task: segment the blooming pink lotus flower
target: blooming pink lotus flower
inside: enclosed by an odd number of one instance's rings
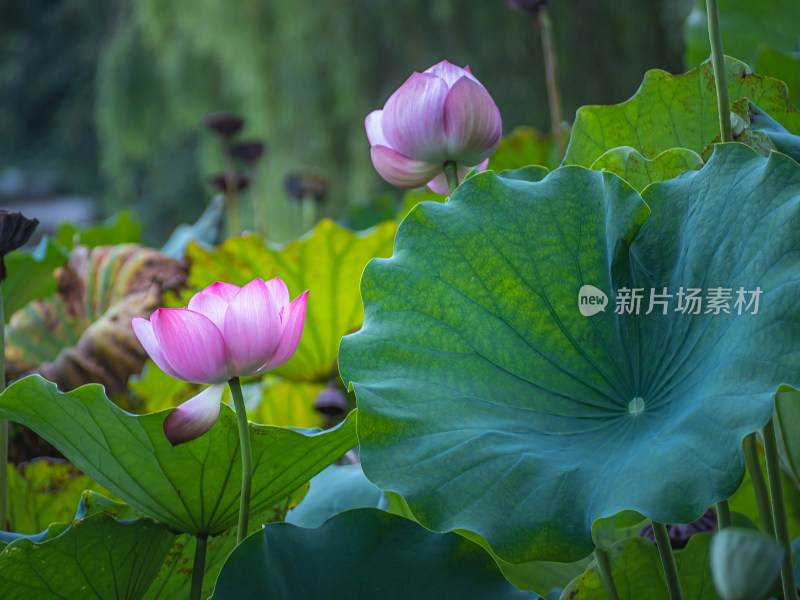
[[[444,172],[444,164],[451,161],[457,164],[459,183],[475,165],[480,171],[486,168],[488,158],[496,148],[502,135],[502,125],[499,110],[485,88],[472,74],[468,67],[461,68],[443,60],[422,73],[414,73],[406,81],[388,100],[383,109],[374,111],[367,116],[365,123],[368,138],[371,145],[371,158],[378,173],[388,182],[401,188],[414,188],[425,184],[438,193],[449,194],[449,188]]]
[[[157,309],[148,320],[136,317],[132,323],[134,331],[147,353],[162,370],[174,377],[188,382],[212,384],[209,388],[177,407],[165,420],[164,427],[167,438],[174,445],[190,441],[206,433],[214,424],[219,414],[221,397],[227,381],[235,377],[258,375],[282,365],[294,354],[299,344],[305,323],[307,290],[290,303],[288,288],[281,279],[275,278],[266,282],[257,278],[241,288],[227,283],[215,283],[194,295],[185,309]]]

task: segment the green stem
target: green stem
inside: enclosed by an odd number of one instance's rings
[[[543,55],[545,66],[546,81],[552,131],[559,153],[559,158],[563,157],[566,151],[563,133],[561,125],[562,122],[560,92],[557,79],[557,70],[555,46],[552,25],[547,8],[543,6],[534,21],[539,25],[542,39]]]
[[[190,600],[201,600],[207,548],[207,536],[195,536],[196,543],[192,574],[190,593]]]
[[[752,484],[757,506],[759,517],[763,531],[768,535],[774,536],[775,532],[770,505],[770,499],[766,483],[763,474],[758,456],[758,452],[755,439],[755,433],[752,433],[744,438],[743,444],[745,460]]]
[[[237,176],[234,163],[231,158],[230,143],[225,139],[222,143],[222,151],[224,170],[226,205],[229,226],[231,235],[236,235],[241,233],[241,226],[238,202],[238,187]]]
[[[237,418],[240,442],[242,462],[242,480],[240,500],[239,519],[237,533],[237,545],[242,542],[247,535],[251,489],[252,471],[252,458],[249,427],[239,377],[233,377],[229,382]]]
[[[682,592],[676,564],[674,556],[665,524],[653,521],[652,526],[666,579],[669,596],[670,600],[683,600]]]
[[[723,500],[716,503],[715,507],[716,511],[718,525],[718,529],[722,529],[730,526],[731,522],[729,505],[727,500]]]
[[[597,563],[601,578],[608,600],[618,600],[618,596],[614,581],[613,581],[610,563],[606,551],[600,547],[596,547],[594,551],[595,558]]]
[[[6,419],[0,419],[0,530],[5,530],[7,525],[8,499],[8,468],[9,424]],[[5,325],[3,301],[2,296],[2,288],[0,283],[0,392],[4,391],[6,386],[5,373],[5,333],[4,329]]]
[[[457,166],[456,161],[446,161],[444,164],[444,171],[449,187],[451,196],[453,194],[459,185],[458,179]]]
[[[305,194],[301,200],[301,220],[302,232],[303,234],[309,231],[313,228],[316,218],[316,203],[312,194]]]
[[[717,0],[706,0],[709,36],[711,47],[711,55],[717,93],[721,142],[729,142],[733,141],[730,113],[730,107],[725,70],[723,49],[719,25],[719,14]]]
[[[790,542],[780,472],[777,444],[773,420],[771,419],[763,429],[764,447],[766,458],[769,487],[772,500],[772,512],[774,520],[776,539],[784,547],[784,554],[781,566],[781,576],[785,600],[797,599],[797,593],[792,562],[793,553]]]

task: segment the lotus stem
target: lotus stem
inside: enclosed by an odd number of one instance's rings
[[[300,202],[301,210],[301,221],[302,233],[304,234],[313,228],[316,218],[316,203],[312,194],[304,194]]]
[[[653,520],[652,524],[657,546],[665,575],[670,600],[682,600],[683,596],[676,563],[665,524]]]
[[[451,196],[459,186],[457,167],[457,164],[453,161],[448,161],[444,163],[444,171],[449,187]]]
[[[237,546],[247,537],[252,475],[252,457],[249,426],[239,378],[234,376],[229,382],[237,418],[240,442],[242,462],[242,478],[238,527],[237,532]]]
[[[718,0],[706,0],[709,37],[711,48],[711,57],[717,93],[721,142],[729,142],[733,141],[730,113],[730,107],[725,70],[723,50],[719,24]]]
[[[718,529],[722,529],[730,526],[731,522],[729,505],[727,500],[717,502],[715,505],[717,518]]]
[[[783,589],[783,596],[785,600],[798,600],[797,591],[792,562],[793,551],[790,542],[785,506],[784,502],[776,438],[773,418],[763,428],[764,447],[766,458],[769,486],[772,503],[772,512],[774,520],[776,540],[784,547],[784,552],[781,567],[781,577]]]
[[[775,530],[772,517],[769,494],[758,457],[758,453],[755,438],[755,433],[751,433],[745,437],[743,443],[745,460],[752,484],[757,506],[759,517],[763,531],[768,535],[775,537]]]
[[[608,556],[606,550],[596,546],[594,553],[598,568],[608,600],[618,600],[618,594],[612,576],[611,568]]]
[[[191,585],[190,592],[190,600],[201,600],[207,548],[207,536],[195,536],[196,544],[193,564]]]
[[[560,92],[557,79],[557,69],[555,45],[553,37],[553,30],[547,7],[543,6],[540,10],[534,21],[539,27],[541,33],[548,99],[552,132],[559,154],[559,160],[565,155],[566,149],[561,124],[562,122]]]
[[[9,424],[6,419],[0,419],[0,530],[5,530],[7,526],[8,500],[8,466]],[[5,323],[2,293],[2,288],[0,283],[0,393],[6,388],[5,373],[5,339],[4,332]]]

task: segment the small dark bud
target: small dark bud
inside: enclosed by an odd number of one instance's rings
[[[667,525],[667,530],[671,545],[673,549],[681,549],[686,546],[690,537],[696,533],[703,532],[711,532],[715,530],[717,526],[717,518],[714,509],[709,509],[700,519],[692,523]],[[653,531],[652,524],[648,523],[638,531],[638,536],[647,538],[655,543],[656,541]]]
[[[30,219],[25,217],[19,212],[11,212],[0,210],[0,281],[4,280],[7,274],[4,259],[8,253],[24,245],[31,237],[39,223],[38,219]]]
[[[233,145],[230,149],[231,155],[245,161],[252,166],[256,163],[258,159],[262,156],[265,150],[265,144],[260,141],[252,141],[250,142],[244,142]]]
[[[314,403],[314,409],[323,414],[334,417],[341,416],[345,414],[348,410],[348,406],[347,399],[343,393],[337,388],[329,385],[316,396]]]
[[[244,120],[241,118],[226,112],[214,112],[203,117],[203,123],[206,128],[217,133],[226,138],[231,136],[238,132],[244,124]]]
[[[218,173],[209,177],[210,183],[223,193],[227,193],[230,185],[230,187],[240,191],[246,188],[249,184],[249,180],[246,176],[239,173]]]
[[[549,5],[551,0],[506,0],[506,4],[512,9],[516,11],[536,16],[540,13],[541,10],[546,9]]]
[[[313,198],[315,202],[320,203],[324,200],[328,183],[326,179],[316,174],[305,172],[296,172],[288,174],[284,179],[284,187],[289,197],[297,201],[309,196]]]

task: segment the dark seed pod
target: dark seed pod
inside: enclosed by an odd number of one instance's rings
[[[229,178],[236,190],[244,190],[249,184],[249,180],[246,176],[239,173],[231,173],[227,175],[224,173],[217,173],[210,176],[209,179],[210,183],[223,193],[227,193],[228,189],[228,180]]]
[[[226,138],[231,136],[238,132],[244,124],[244,120],[241,118],[226,112],[214,112],[203,117],[203,123],[206,128],[217,133]]]
[[[233,145],[230,149],[231,155],[245,161],[249,164],[254,164],[263,154],[265,150],[265,144],[260,141],[252,141],[248,142],[244,142]]]
[[[38,219],[30,219],[17,212],[11,212],[0,210],[0,281],[4,280],[7,274],[4,259],[8,253],[24,245],[31,237],[39,223]]]
[[[284,179],[284,187],[289,197],[297,201],[309,196],[313,198],[315,202],[320,203],[323,201],[327,190],[328,183],[326,179],[318,175],[307,172],[295,172],[287,175]]]
[[[549,5],[551,0],[506,0],[506,4],[512,9],[521,12],[536,16],[542,9],[546,9]]]
[[[314,409],[321,413],[333,417],[343,416],[348,410],[348,405],[346,397],[338,388],[329,385],[316,396],[314,403]]]

